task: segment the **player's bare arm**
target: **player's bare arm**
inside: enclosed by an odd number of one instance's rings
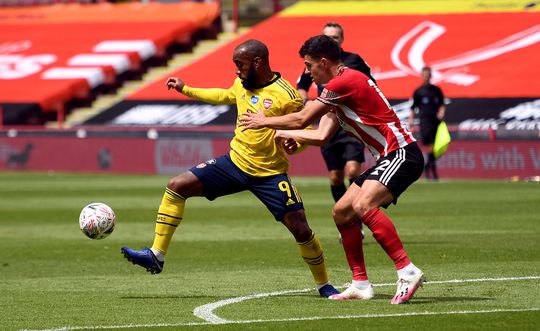
[[[169,77],[166,82],[167,89],[174,89],[179,92],[182,93],[182,90],[185,85],[185,83],[180,78],[176,77]]]
[[[301,111],[281,116],[266,117],[261,110],[257,113],[249,113],[247,112],[243,114],[239,121],[241,126],[245,129],[259,129],[265,127],[284,130],[303,129],[320,118],[330,110],[330,106],[318,101],[307,104]]]
[[[287,139],[293,139],[293,141],[303,144],[321,146],[327,143],[330,139],[335,133],[339,126],[339,123],[335,114],[331,113],[327,113],[321,118],[320,123],[317,129],[311,130],[276,130],[276,138]]]

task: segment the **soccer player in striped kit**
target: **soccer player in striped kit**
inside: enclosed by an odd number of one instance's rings
[[[338,44],[329,36],[320,35],[308,39],[299,51],[306,67],[317,84],[327,84],[317,100],[306,106],[302,111],[278,117],[267,117],[262,113],[245,113],[240,120],[244,129],[257,129],[265,127],[281,129],[276,135],[282,138],[291,138],[300,143],[319,145],[324,144],[340,126],[350,134],[363,142],[377,160],[376,164],[361,175],[348,189],[345,194],[333,207],[333,218],[342,237],[346,257],[352,273],[352,284],[344,292],[330,296],[330,299],[342,300],[353,299],[371,299],[374,295],[373,287],[368,279],[364,259],[360,227],[357,222],[358,219],[371,230],[376,240],[395,264],[398,276],[396,295],[391,300],[391,304],[401,304],[410,300],[424,279],[423,272],[410,261],[393,223],[380,209],[396,202],[401,193],[421,176],[424,164],[423,156],[411,132],[401,124],[395,112],[375,83],[363,73],[345,67],[340,59],[340,50]],[[299,130],[316,121],[319,117],[321,121],[317,130]]]

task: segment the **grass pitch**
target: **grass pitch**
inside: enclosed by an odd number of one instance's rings
[[[494,181],[453,181],[434,183],[420,181],[411,187],[387,212],[395,223],[410,257],[426,274],[428,281],[409,305],[394,306],[389,303],[395,289],[396,274],[391,262],[368,232],[364,246],[368,273],[377,293],[373,300],[336,302],[320,298],[314,289],[309,271],[298,254],[297,246],[285,227],[275,221],[261,203],[248,193],[221,198],[213,202],[198,198],[188,199],[184,220],[175,236],[162,274],[153,276],[124,260],[120,253],[121,245],[136,247],[152,244],[155,214],[168,178],[153,176],[112,176],[64,174],[0,173],[0,330],[42,329],[211,330],[263,329],[278,330],[323,330],[327,329],[390,330],[532,330],[540,326],[540,185],[536,183],[509,183]],[[326,178],[295,178],[294,182],[302,195],[310,223],[322,242],[331,279],[335,285],[342,286],[350,280],[350,273],[331,218],[332,202]],[[106,202],[116,211],[118,223],[114,233],[104,240],[89,240],[78,230],[78,215],[84,205],[97,201]]]

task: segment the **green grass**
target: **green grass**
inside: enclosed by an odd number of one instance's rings
[[[420,182],[412,186],[387,212],[394,221],[410,256],[432,282],[425,285],[409,305],[395,306],[389,304],[395,286],[377,286],[375,299],[368,301],[335,302],[318,297],[316,291],[296,291],[313,287],[311,277],[291,236],[281,224],[276,223],[261,203],[248,193],[221,198],[213,202],[198,197],[188,200],[184,220],[174,237],[163,274],[152,276],[125,261],[119,251],[120,246],[152,245],[155,214],[168,178],[153,176],[109,176],[70,174],[0,173],[0,330],[51,329],[66,327],[107,328],[138,330],[235,330],[239,329],[304,330],[342,329],[363,330],[536,330],[540,322],[540,279],[447,283],[439,280],[540,276],[540,186],[536,183],[509,183],[494,181],[452,181],[436,183]],[[331,217],[332,202],[326,178],[295,178],[295,182],[302,195],[310,223],[324,246],[329,272],[334,284],[341,286],[350,280],[350,274]],[[112,205],[117,214],[117,228],[109,238],[94,241],[85,237],[78,229],[78,214],[83,206],[96,200]],[[395,283],[396,277],[392,263],[368,233],[364,246],[370,280],[376,284]],[[226,321],[249,321],[241,324],[209,325],[192,313],[196,307],[231,298],[280,291],[294,292],[237,302],[216,309],[212,312]]]

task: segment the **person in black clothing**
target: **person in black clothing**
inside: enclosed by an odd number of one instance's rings
[[[329,140],[327,144],[321,147],[321,152],[327,166],[329,174],[332,196],[336,202],[344,195],[346,188],[344,181],[346,174],[351,184],[362,173],[361,164],[364,160],[364,146],[352,137],[348,136],[344,130],[339,128],[333,137]],[[375,82],[375,80],[371,75],[371,69],[367,64],[358,54],[347,52],[341,49],[341,61],[348,67],[359,71],[363,73]],[[344,38],[344,30],[338,23],[330,22],[323,27],[323,34],[330,37],[336,41],[341,48]],[[307,101],[309,89],[313,82],[310,74],[304,72],[300,77],[297,83],[297,89],[301,96]],[[324,85],[322,84],[318,86],[318,96],[322,92]]]
[[[422,144],[426,147],[428,155],[424,170],[427,179],[439,180],[436,168],[436,161],[433,152],[434,142],[438,126],[444,117],[445,113],[444,95],[441,89],[437,86],[431,84],[431,68],[426,66],[421,71],[420,75],[423,81],[422,85],[415,90],[413,96],[413,101],[409,118],[409,127],[412,128],[415,123],[415,118],[419,117],[419,128]]]

